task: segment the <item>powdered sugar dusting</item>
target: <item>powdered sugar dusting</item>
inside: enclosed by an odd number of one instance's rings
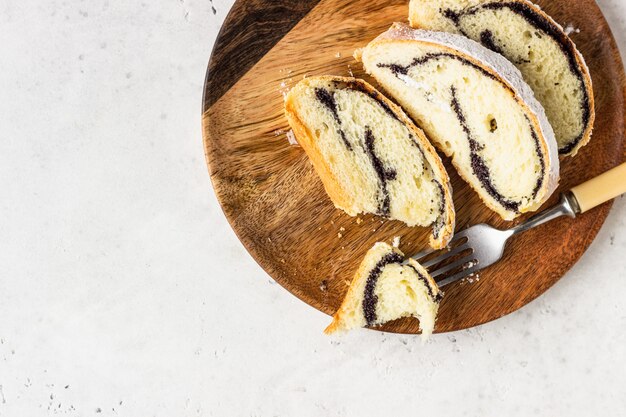
[[[541,105],[536,99],[532,90],[526,83],[518,69],[504,57],[463,36],[449,33],[414,29],[404,23],[394,23],[390,29],[375,39],[372,43],[387,40],[393,40],[406,39],[438,44],[454,49],[465,55],[473,58],[492,71],[508,84],[515,93],[536,117],[539,123],[539,128],[548,148],[548,152],[545,156],[550,169],[545,187],[545,192],[541,200],[537,204],[543,203],[554,191],[558,185],[559,173],[559,162],[557,142],[552,128]]]
[[[408,75],[398,74],[397,77],[410,87],[423,91],[425,95],[427,100],[435,105],[445,112],[451,113],[453,111],[448,104],[434,98],[435,97],[432,93],[432,88],[429,84],[416,81]]]

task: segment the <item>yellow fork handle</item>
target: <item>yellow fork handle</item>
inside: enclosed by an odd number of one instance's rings
[[[578,203],[581,214],[626,192],[626,162],[590,180],[571,189]]]

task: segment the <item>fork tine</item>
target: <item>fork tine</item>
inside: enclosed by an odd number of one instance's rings
[[[445,273],[465,264],[475,260],[472,252],[464,257],[435,271],[430,274],[435,279]]]
[[[411,258],[419,262],[419,259],[421,259],[439,250],[435,250],[435,249],[430,248],[425,250],[424,250],[410,257]]]
[[[437,284],[440,288],[455,282],[464,278],[480,270],[481,266],[477,263],[475,265],[456,274],[437,282]]]
[[[435,265],[446,259],[459,253],[469,248],[470,248],[467,241],[465,244],[461,245],[450,251],[446,251],[437,257],[427,261],[423,263],[421,263],[423,267],[427,269],[431,266]]]
[[[434,249],[430,248],[422,251],[410,257],[419,262],[423,258],[435,252],[443,251],[447,248],[439,249]],[[466,229],[454,235],[452,239],[448,244],[447,249],[454,243],[466,235]],[[448,253],[450,252],[446,252],[446,254]]]

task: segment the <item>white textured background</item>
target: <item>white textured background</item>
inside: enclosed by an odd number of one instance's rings
[[[251,259],[227,224],[211,190],[201,142],[200,105],[206,65],[215,37],[233,0],[78,1],[0,0],[0,417],[57,416],[377,416],[456,415],[479,416],[617,416],[626,413],[626,199],[619,199],[595,243],[571,272],[550,291],[517,313],[479,328],[435,337],[425,347],[415,338],[362,330],[333,340],[320,333],[330,319],[291,296],[272,281]],[[621,0],[599,1],[621,46],[626,51],[626,3]]]

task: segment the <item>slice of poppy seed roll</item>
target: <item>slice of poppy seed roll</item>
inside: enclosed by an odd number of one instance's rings
[[[413,27],[465,35],[509,59],[521,72],[525,80],[533,90],[537,99],[543,106],[555,133],[560,154],[573,156],[590,141],[595,117],[591,76],[583,57],[561,26],[536,5],[526,0],[411,0],[409,18]]]
[[[398,102],[442,152],[452,158],[452,163],[463,178],[474,188],[486,205],[506,220],[511,220],[522,213],[536,210],[556,189],[559,176],[559,164],[557,146],[552,129],[540,104],[536,101],[530,88],[523,80],[518,70],[503,57],[460,35],[411,29],[408,25],[394,24],[390,29],[354,55],[363,62],[365,70]]]
[[[433,248],[442,248],[448,243],[454,230],[454,212],[450,182],[440,158],[421,130],[416,127],[399,108],[364,81],[351,78],[323,76],[305,78],[288,93],[285,103],[285,113],[298,141],[309,157],[333,203],[352,217],[360,213],[372,213],[405,222],[409,226],[433,226],[430,244]]]
[[[330,334],[367,326],[375,326],[404,317],[413,317],[418,318],[423,339],[428,338],[433,331],[438,310],[443,294],[427,271],[413,259],[409,259],[408,264],[403,265],[404,257],[402,252],[383,242],[378,242],[368,251],[354,277],[340,307],[334,315],[332,323],[326,328],[325,333]]]

